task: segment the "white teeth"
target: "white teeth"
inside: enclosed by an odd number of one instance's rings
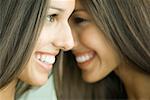
[[[45,58],[46,60],[46,55],[42,55],[40,59],[43,63],[44,62],[46,61]]]
[[[55,57],[53,56],[47,56],[45,60],[48,64],[53,64],[55,61]]]
[[[37,59],[40,59],[41,58],[40,54],[37,54]]]
[[[40,54],[42,55],[38,54],[36,55],[38,56],[36,56],[38,60],[39,60],[47,64],[54,64],[55,60],[55,56],[51,55],[46,55],[42,54],[44,55]]]
[[[78,63],[82,63],[87,61],[91,59],[91,57],[92,59],[94,55],[92,54],[87,54],[80,56],[76,56],[76,60]]]

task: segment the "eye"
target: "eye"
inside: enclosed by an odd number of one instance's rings
[[[56,20],[57,14],[53,14],[51,15],[47,15],[46,18],[48,21],[52,23],[53,22]]]
[[[79,24],[78,25],[87,23],[89,20],[81,17],[74,17],[73,20],[75,24]]]

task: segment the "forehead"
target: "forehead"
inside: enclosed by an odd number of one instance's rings
[[[64,9],[73,9],[75,5],[75,0],[50,0],[50,7],[52,7],[59,8],[63,10]]]
[[[75,8],[82,9],[83,7],[80,2],[80,0],[76,0]]]

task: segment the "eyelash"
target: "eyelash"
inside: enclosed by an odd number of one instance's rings
[[[90,20],[80,17],[74,17],[74,19],[73,19],[75,24],[81,25],[79,24],[84,24]]]
[[[53,14],[49,15],[46,17],[48,21],[52,23],[53,22],[56,20],[57,14]]]

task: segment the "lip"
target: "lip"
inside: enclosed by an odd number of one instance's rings
[[[84,51],[78,52],[80,51],[74,52],[72,53],[76,56],[80,56],[90,53],[94,53],[96,52],[89,50],[91,51]]]
[[[34,56],[35,61],[39,64],[41,68],[45,70],[47,72],[48,72],[52,69],[53,65],[54,64],[47,64],[43,62],[38,59],[37,59],[36,55],[39,54],[44,55],[42,54],[54,56],[58,55],[59,52],[52,52],[40,51],[36,51],[35,54],[35,58]]]
[[[46,54],[55,56],[58,55],[59,52],[54,52],[42,51],[36,51],[35,54],[39,53],[42,54]]]
[[[77,62],[79,66],[81,69],[85,69],[89,67],[88,66],[92,61],[95,57],[96,53],[93,51],[85,51],[81,52],[75,52],[73,53],[76,57],[81,56],[88,54],[92,54],[93,56],[93,57],[86,61],[82,62],[81,63]]]

